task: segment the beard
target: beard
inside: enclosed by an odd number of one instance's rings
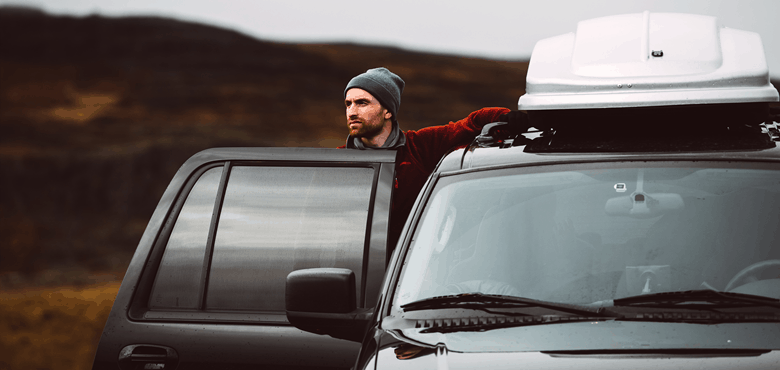
[[[350,124],[348,120],[348,125],[350,136],[358,138],[370,138],[379,135],[382,131],[384,127],[384,120],[382,119],[383,113],[381,112],[375,116],[369,117],[369,119],[360,119],[360,123],[357,128],[353,128],[349,126]]]
[[[382,129],[383,129],[383,125],[379,124],[373,124],[375,125],[367,124],[364,121],[358,128],[354,129],[350,128],[350,136],[358,138],[368,138],[376,136],[381,133]]]

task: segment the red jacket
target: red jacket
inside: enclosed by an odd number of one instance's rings
[[[390,249],[394,248],[400,233],[419,192],[441,158],[451,150],[468,145],[481,131],[482,126],[489,123],[498,121],[500,115],[510,111],[505,108],[484,108],[473,112],[463,119],[441,126],[426,127],[417,131],[410,130],[404,132],[406,139],[406,145],[397,149],[399,153],[396,164],[396,177],[392,208],[390,217],[389,234]]]

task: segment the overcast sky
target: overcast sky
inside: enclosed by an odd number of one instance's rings
[[[381,1],[363,0],[125,0],[0,0],[0,4],[12,4],[34,6],[53,14],[124,16],[129,15],[159,15],[231,28],[262,39],[289,42],[352,42],[396,46],[409,49],[488,58],[513,59],[528,58],[536,41],[575,30],[577,21],[601,16],[649,11],[690,13],[717,16],[723,26],[761,33],[771,74],[775,79],[780,77],[780,0],[569,0],[474,0],[470,1],[410,0]]]

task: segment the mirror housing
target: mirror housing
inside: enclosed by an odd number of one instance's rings
[[[372,313],[372,309],[362,308],[356,308],[356,285],[354,272],[348,269],[338,268],[314,268],[293,271],[287,276],[285,300],[287,317],[290,323],[302,330],[318,334],[326,334],[339,339],[361,342]]]
[[[650,193],[636,192],[630,195],[612,198],[608,200],[605,206],[605,210],[608,215],[615,216],[625,216],[635,218],[650,218],[659,216],[669,212],[682,209],[685,205],[683,199],[679,194],[669,193]]]

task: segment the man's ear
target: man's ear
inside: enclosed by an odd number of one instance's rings
[[[384,117],[385,120],[390,120],[393,116],[392,112],[388,111],[390,110],[385,110]]]

